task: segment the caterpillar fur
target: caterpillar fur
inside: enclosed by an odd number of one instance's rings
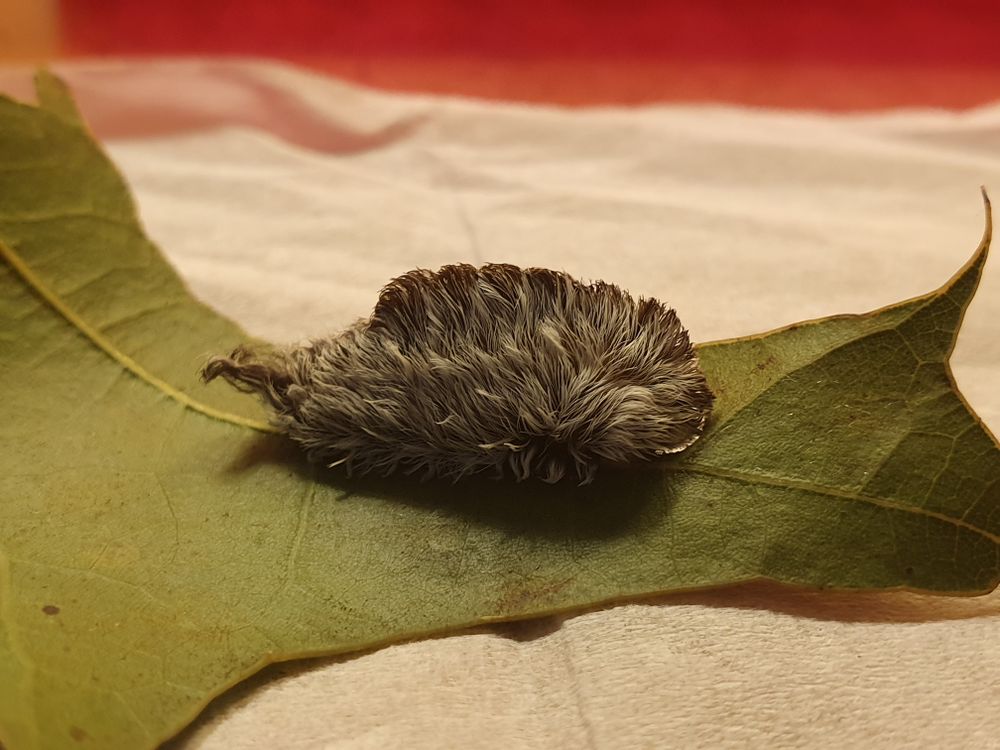
[[[521,480],[534,476],[551,483],[570,475],[589,483],[601,465],[644,463],[685,449],[700,437],[714,400],[688,334],[674,311],[653,298],[636,298],[606,282],[583,283],[560,271],[495,264],[478,267],[462,264],[408,272],[384,286],[372,315],[337,334],[292,347],[255,349],[244,346],[207,362],[201,374],[206,382],[221,377],[239,389],[258,394],[274,411],[273,423],[304,449],[310,460],[330,467],[343,465],[348,472],[390,474],[397,471],[455,479],[482,473]]]

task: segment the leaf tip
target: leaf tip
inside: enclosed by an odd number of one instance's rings
[[[83,120],[69,87],[61,78],[46,67],[41,67],[36,70],[34,77],[34,83],[37,100],[41,108],[75,124],[82,124]]]
[[[984,203],[985,219],[985,227],[983,241],[981,242],[980,249],[983,253],[988,251],[992,233],[992,214],[991,203],[986,186],[981,184],[980,188],[982,197]]]
[[[985,186],[980,186],[984,206],[985,218],[984,231],[980,242],[972,256],[944,286],[938,293],[949,293],[960,287],[965,287],[962,297],[964,301],[962,306],[967,306],[976,290],[990,249],[993,227],[991,202]]]

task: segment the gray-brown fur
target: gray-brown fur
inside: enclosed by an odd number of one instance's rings
[[[205,381],[221,376],[240,389],[257,393],[275,409],[275,422],[318,463],[386,475],[397,470],[454,478],[485,471],[522,479],[532,475],[554,482],[568,473],[589,482],[599,465],[645,461],[685,449],[699,436],[714,401],[687,333],[672,310],[653,299],[638,299],[608,283],[583,284],[561,272],[493,264],[477,268],[466,264],[443,267],[438,273],[417,269],[394,280],[383,289],[371,319],[359,321],[339,335],[315,340],[305,346],[257,352],[241,347],[227,357],[214,357],[202,371]]]

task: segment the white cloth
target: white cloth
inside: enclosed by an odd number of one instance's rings
[[[132,184],[149,231],[199,296],[259,336],[288,341],[337,329],[368,313],[382,284],[405,270],[460,261],[503,261],[564,269],[581,278],[601,278],[671,303],[698,341],[747,334],[827,314],[865,311],[931,290],[945,281],[970,256],[983,231],[979,184],[1000,190],[1000,106],[959,114],[923,111],[847,116],[696,106],[568,110],[376,93],[272,64],[173,62],[63,67],[85,112]],[[830,594],[755,584],[388,647],[363,655],[274,666],[217,701],[177,744],[187,748],[297,748],[812,747],[1000,747],[1000,595],[958,600],[899,593]],[[994,257],[968,314],[953,362],[959,386],[987,424],[1000,428],[1000,258]],[[24,75],[8,73],[0,87],[24,90]]]

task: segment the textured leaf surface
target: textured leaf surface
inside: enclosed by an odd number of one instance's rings
[[[101,747],[150,747],[184,727],[209,699],[271,660],[355,650],[491,620],[520,618],[667,591],[766,578],[815,587],[908,589],[955,594],[986,593],[1000,581],[1000,449],[954,388],[947,361],[986,257],[989,234],[969,264],[940,291],[872,313],[819,320],[755,337],[701,346],[703,364],[719,400],[711,427],[697,446],[657,471],[607,472],[592,486],[463,482],[455,486],[315,475],[282,439],[247,428],[264,418],[253,399],[195,382],[202,357],[245,338],[239,329],[193,299],[141,230],[125,185],[84,129],[60,82],[40,76],[38,108],[0,99],[0,384],[4,395],[0,443],[0,738],[9,748],[62,747],[76,740]]]

